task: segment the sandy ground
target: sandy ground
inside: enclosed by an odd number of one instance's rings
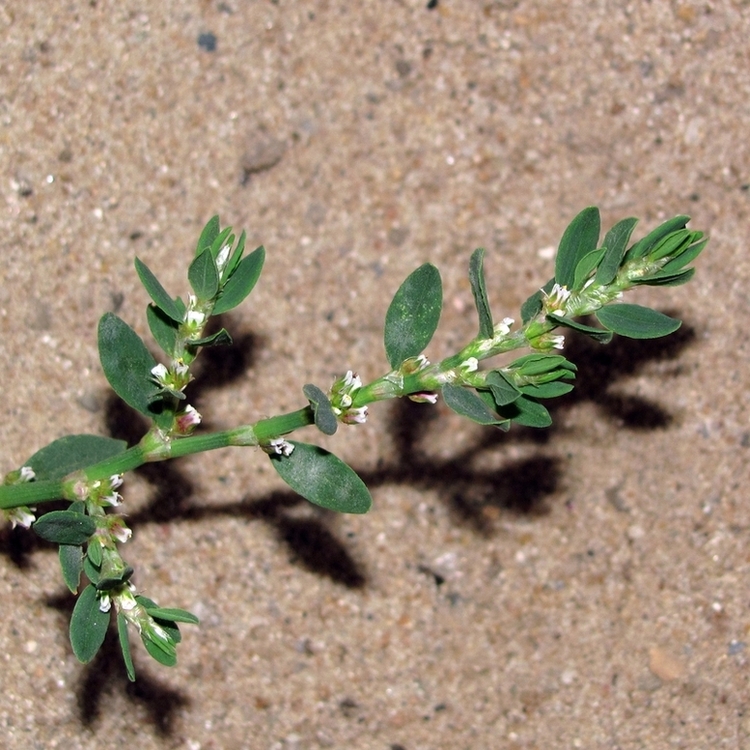
[[[0,4],[0,226],[4,244],[0,316],[2,372],[1,471],[15,469],[42,445],[68,432],[138,437],[140,425],[113,400],[98,365],[94,331],[100,314],[113,309],[145,336],[145,296],[132,266],[137,254],[175,295],[186,292],[185,270],[202,224],[215,212],[269,251],[264,273],[250,301],[225,319],[237,346],[206,361],[192,399],[215,430],[301,406],[306,381],[324,385],[350,367],[369,380],[385,372],[381,326],[390,297],[407,273],[429,259],[442,270],[446,305],[430,358],[445,356],[473,336],[476,323],[466,271],[472,249],[487,247],[488,288],[498,320],[552,275],[551,251],[569,220],[585,205],[600,205],[606,227],[628,215],[640,216],[641,231],[674,214],[686,213],[713,238],[689,287],[640,291],[630,298],[683,317],[685,327],[668,341],[597,346],[571,339],[568,354],[580,367],[579,389],[554,409],[555,427],[543,433],[479,429],[438,408],[378,405],[367,422],[325,442],[360,471],[373,490],[374,508],[367,517],[334,517],[286,494],[262,452],[229,450],[187,459],[126,479],[126,506],[135,535],[127,550],[139,588],[160,603],[197,611],[201,628],[185,628],[178,667],[166,670],[136,651],[137,684],[128,684],[112,642],[91,666],[78,665],[66,640],[71,601],[60,579],[55,551],[29,533],[0,531],[0,737],[4,748],[341,748],[427,750],[434,748],[750,748],[750,620],[748,363],[750,166],[750,4],[745,0],[658,2],[487,0],[476,2],[289,0],[10,2]]]

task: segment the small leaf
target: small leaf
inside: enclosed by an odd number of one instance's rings
[[[502,371],[497,370],[489,372],[485,382],[490,388],[495,403],[499,406],[506,405],[516,400],[521,394],[517,387],[508,378]]]
[[[210,249],[206,249],[193,260],[188,270],[188,280],[196,296],[200,300],[212,300],[216,296],[219,286],[219,278],[216,263]]]
[[[94,658],[105,638],[110,618],[109,613],[101,611],[96,590],[93,585],[88,585],[79,596],[72,613],[70,624],[70,640],[75,656],[83,663],[88,663]]]
[[[145,264],[137,256],[135,259],[135,268],[144,287],[156,306],[164,312],[168,317],[176,322],[181,322],[182,320],[179,309],[173,300],[155,276]]]
[[[100,570],[103,560],[102,547],[98,540],[91,540],[87,546],[86,553],[88,558],[95,567]]]
[[[293,441],[294,450],[287,456],[273,454],[271,458],[271,463],[279,475],[293,490],[312,503],[339,512],[360,514],[366,512],[370,509],[372,501],[369,491],[358,475],[346,464],[331,453],[317,446]]]
[[[588,207],[579,213],[573,220],[565,231],[559,245],[556,258],[555,273],[556,282],[562,286],[572,289],[577,265],[586,254],[596,249],[600,232],[600,215],[597,207]]]
[[[646,256],[663,238],[676,231],[684,229],[690,218],[690,216],[680,215],[663,223],[643,238],[628,249],[625,255],[625,262],[630,261],[636,258]]]
[[[117,617],[117,622],[119,641],[124,663],[126,668],[128,678],[131,682],[135,682],[135,671],[131,653],[127,622],[125,616],[119,611]]]
[[[227,227],[216,236],[210,246],[210,251],[213,258],[216,259],[222,249],[226,245],[232,245],[235,239],[231,227]]]
[[[385,350],[391,367],[395,369],[405,360],[419,355],[429,343],[438,325],[442,306],[442,286],[438,270],[427,262],[410,274],[398,290],[389,307],[386,315],[384,335]]]
[[[158,308],[152,304],[147,306],[146,315],[149,328],[154,339],[159,346],[170,358],[174,356],[179,324],[171,319]],[[175,302],[182,310],[182,315],[185,316],[184,304],[178,297]]]
[[[552,278],[539,290],[530,296],[521,306],[521,313],[522,323],[525,324],[533,318],[542,310],[543,304],[543,293],[549,293],[555,285],[555,278]]]
[[[82,545],[93,535],[97,527],[95,520],[86,515],[69,511],[52,511],[40,517],[33,525],[33,530],[42,538],[53,543],[67,545]]]
[[[107,591],[120,586],[128,581],[132,577],[134,570],[131,566],[126,565],[115,571],[104,572],[100,570],[106,578],[100,575],[99,579],[96,583],[95,586],[98,591]],[[106,564],[103,570],[107,568]]]
[[[180,622],[197,625],[199,624],[199,618],[193,614],[185,610],[176,608],[146,607],[147,613],[156,619],[174,622]]]
[[[172,667],[177,664],[176,652],[173,644],[168,644],[156,639],[149,639],[146,634],[141,634],[142,641],[147,651],[151,657],[164,666]]]
[[[30,466],[34,470],[37,480],[61,479],[71,473],[122,453],[127,449],[127,442],[106,437],[85,435],[69,435],[58,439],[41,449],[27,460],[23,465]]]
[[[303,393],[310,403],[314,416],[315,425],[326,435],[332,435],[337,431],[338,421],[327,396],[321,389],[312,384],[306,384],[303,388]]]
[[[203,346],[201,347],[222,346],[230,345],[234,342],[227,330],[222,328],[221,330],[209,336],[198,339],[192,340],[188,344],[192,347]]]
[[[481,248],[475,250],[471,257],[469,269],[469,278],[479,319],[479,336],[485,339],[492,338],[494,334],[494,329],[492,316],[487,296],[483,265],[485,250]]]
[[[504,421],[491,412],[482,398],[467,388],[446,383],[442,388],[442,393],[445,403],[456,413],[482,425],[497,425]]]
[[[661,272],[637,281],[638,285],[663,286],[678,286],[686,283],[692,278],[695,273],[695,268],[690,268],[675,273]]]
[[[547,409],[541,404],[529,398],[522,396],[511,404],[501,409],[500,412],[503,416],[522,426],[538,428],[545,428],[552,424],[552,419]]]
[[[622,220],[613,226],[607,233],[602,244],[606,249],[605,255],[598,267],[594,283],[601,285],[608,285],[614,280],[621,265],[626,249],[627,244],[639,219],[630,217]]]
[[[673,274],[682,269],[699,255],[706,246],[708,238],[692,245],[686,249],[678,256],[667,262],[661,269],[661,273],[669,274]]]
[[[202,253],[207,248],[211,246],[214,240],[220,234],[220,223],[219,216],[215,214],[207,223],[201,233],[196,249],[196,257]]]
[[[95,566],[91,560],[88,554],[84,557],[83,564],[83,571],[90,582],[95,585],[98,583],[100,576],[98,566]]]
[[[560,367],[571,367],[575,372],[575,365],[571,364],[563,355],[543,354],[530,354],[521,357],[513,361],[508,367],[518,370],[520,374],[526,377],[534,376],[549,372]]]
[[[606,253],[606,248],[603,247],[592,251],[583,256],[576,267],[573,285],[572,289],[576,290],[580,290],[591,274],[596,269]]]
[[[682,322],[649,308],[631,304],[615,304],[598,310],[596,316],[602,324],[616,333],[630,338],[641,339],[648,339],[661,337],[676,331]]]
[[[612,339],[612,334],[610,330],[604,330],[586,325],[567,317],[552,315],[547,315],[548,319],[562,326],[584,333],[600,343],[609,343]]]
[[[265,258],[265,249],[261,246],[240,261],[236,269],[226,283],[213,309],[212,315],[217,315],[227,312],[237,306],[249,295],[256,283],[261,273]]]
[[[73,594],[77,593],[83,568],[83,551],[80,545],[61,544],[59,548],[59,559],[62,571],[63,580],[68,588]]]
[[[151,419],[158,413],[151,404],[157,391],[156,385],[152,381],[151,370],[157,363],[135,331],[117,316],[112,313],[106,313],[100,320],[98,332],[100,359],[105,376],[116,393],[130,406]]]
[[[521,392],[527,396],[531,396],[538,399],[543,398],[554,398],[564,395],[573,390],[574,386],[569,383],[565,383],[558,381],[538,384],[529,384],[520,387]]]
[[[246,232],[243,230],[236,246],[222,272],[220,285],[223,288],[227,280],[233,273],[240,261],[245,248],[246,238]]]
[[[668,256],[676,256],[689,247],[692,243],[694,234],[702,235],[698,232],[694,233],[686,229],[675,231],[663,239],[649,252],[649,260],[654,261],[659,260]]]

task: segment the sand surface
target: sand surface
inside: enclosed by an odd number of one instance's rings
[[[551,251],[570,219],[586,205],[600,205],[605,227],[626,216],[641,217],[639,233],[681,212],[713,238],[689,287],[638,290],[630,299],[682,317],[685,326],[669,340],[599,346],[570,337],[567,353],[580,367],[579,388],[553,408],[554,428],[541,433],[515,428],[507,435],[473,426],[439,407],[376,404],[367,423],[320,441],[356,466],[373,491],[374,509],[366,516],[333,516],[287,494],[261,451],[232,449],[185,459],[128,477],[123,491],[134,537],[125,551],[140,589],[164,606],[181,606],[201,615],[201,627],[185,627],[177,668],[161,668],[136,649],[137,683],[128,684],[113,639],[91,665],[78,664],[66,639],[72,600],[61,581],[55,550],[27,532],[0,530],[0,743],[5,748],[361,749],[750,748],[749,384],[747,327],[750,322],[750,4],[745,0],[642,2],[533,0],[316,2],[209,0],[10,2],[0,4],[0,227],[4,246],[0,312],[0,471],[15,469],[44,444],[68,432],[138,438],[142,425],[114,400],[98,365],[95,330],[100,314],[113,310],[146,337],[146,297],[132,265],[139,255],[174,295],[187,292],[186,269],[202,225],[215,212],[269,252],[264,272],[249,302],[224,319],[237,345],[206,360],[190,396],[211,428],[222,429],[300,407],[304,382],[326,385],[349,368],[368,381],[386,372],[381,326],[390,298],[406,275],[426,260],[440,267],[446,296],[440,330],[427,352],[433,361],[455,351],[474,335],[476,323],[466,265],[474,247],[486,247],[488,287],[496,318],[517,317],[520,303],[552,275]]]

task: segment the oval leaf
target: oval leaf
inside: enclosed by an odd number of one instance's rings
[[[70,640],[75,655],[82,663],[88,663],[96,654],[104,641],[110,618],[109,613],[101,611],[96,590],[93,585],[88,585],[80,595],[73,610],[70,623]]]
[[[541,404],[524,396],[522,396],[512,403],[499,409],[503,416],[507,417],[517,424],[528,427],[543,428],[550,426],[553,422],[547,409]]]
[[[650,308],[632,304],[616,304],[611,306],[600,309],[596,314],[597,319],[606,327],[618,334],[635,339],[648,339],[661,337],[676,331],[682,322]]]
[[[61,544],[59,548],[59,559],[65,584],[73,594],[76,594],[80,583],[80,579],[83,568],[83,551],[80,545]]]
[[[557,283],[570,289],[573,288],[576,267],[582,258],[590,252],[596,249],[600,232],[600,216],[598,208],[593,206],[584,209],[577,215],[566,229],[560,242],[556,256],[555,277]]]
[[[362,514],[370,509],[372,501],[369,491],[358,475],[346,464],[331,453],[319,447],[309,444],[290,441],[295,448],[289,456],[271,455],[271,462],[278,474],[293,490],[312,503],[338,512]]]
[[[312,384],[306,384],[303,388],[303,393],[309,401],[313,410],[315,425],[325,434],[332,435],[337,431],[338,421],[327,396],[321,389]]]
[[[176,608],[146,607],[147,613],[156,619],[174,622],[181,622],[195,625],[199,624],[199,618],[188,611]]]
[[[265,249],[261,246],[240,261],[235,270],[227,281],[213,309],[212,314],[217,315],[227,312],[241,303],[250,293],[256,284],[262,270],[265,258]]]
[[[220,232],[220,220],[218,215],[214,215],[207,223],[202,231],[196,247],[196,257],[202,253],[206,248],[210,248],[213,242]]]
[[[137,256],[135,259],[135,267],[139,277],[144,287],[156,306],[164,312],[168,317],[177,322],[182,322],[179,308],[149,268]]]
[[[613,226],[607,233],[602,244],[606,249],[605,255],[598,267],[595,279],[595,283],[602,285],[608,285],[615,279],[625,254],[627,244],[639,219],[630,217],[622,220]]]
[[[200,300],[211,300],[216,296],[219,286],[219,278],[215,260],[209,247],[193,260],[188,270],[188,280],[196,296]]]
[[[483,339],[492,338],[494,334],[493,320],[487,296],[483,265],[485,250],[479,247],[471,256],[469,271],[469,278],[479,319],[479,334]]]
[[[473,392],[463,387],[450,384],[445,384],[442,389],[442,394],[446,404],[456,413],[482,425],[493,425],[501,423],[506,420],[499,419],[497,415],[493,414],[482,399]]]
[[[436,267],[428,263],[413,271],[403,283],[392,300],[386,315],[384,336],[385,350],[391,367],[395,369],[406,359],[419,355],[430,342],[438,324],[442,306],[442,286],[439,273]]]
[[[151,378],[151,370],[157,363],[134,330],[113,313],[107,313],[99,320],[98,339],[100,360],[106,377],[115,392],[130,406],[148,417],[153,418],[154,413],[150,407],[157,389]]]
[[[120,646],[128,677],[131,682],[135,682],[135,671],[131,652],[126,617],[120,612],[118,612],[117,619],[118,634]]]
[[[90,516],[70,511],[52,511],[41,516],[33,525],[34,531],[42,538],[53,543],[67,545],[82,545],[93,535],[97,528],[96,523]]]
[[[37,480],[61,479],[70,473],[107,459],[125,451],[128,445],[125,441],[94,435],[69,435],[58,439],[41,449],[25,462],[24,466],[29,466],[34,470]]]

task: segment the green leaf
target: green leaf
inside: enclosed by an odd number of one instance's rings
[[[210,247],[215,239],[220,234],[220,223],[219,216],[215,214],[207,223],[202,231],[196,247],[196,257],[202,253],[205,249]]]
[[[99,650],[105,638],[110,618],[109,613],[100,611],[98,594],[93,585],[88,585],[79,596],[72,613],[70,624],[70,639],[74,655],[83,663],[89,663]]]
[[[638,220],[632,217],[621,220],[608,231],[602,244],[606,249],[605,255],[598,267],[594,282],[599,285],[608,285],[614,280],[620,268],[626,249],[627,244]]]
[[[275,454],[271,456],[271,463],[279,475],[293,490],[312,503],[338,512],[362,514],[370,509],[372,501],[369,491],[358,475],[347,465],[334,455],[319,447],[305,443],[291,442],[294,448],[291,454],[287,456]]]
[[[496,370],[488,373],[487,377],[485,382],[490,388],[495,403],[499,406],[506,405],[516,400],[522,393],[517,388],[502,371]]]
[[[504,421],[490,410],[483,399],[475,393],[467,388],[446,383],[442,388],[442,394],[446,405],[458,414],[482,425],[497,425]]]
[[[680,215],[663,223],[643,238],[628,249],[625,255],[625,262],[630,261],[637,258],[646,256],[663,238],[676,231],[684,229],[691,217]]]
[[[695,273],[695,268],[691,268],[673,273],[664,272],[660,272],[651,276],[640,279],[635,283],[640,285],[661,286],[678,286],[686,283],[692,278]]]
[[[538,428],[545,428],[552,424],[552,420],[550,414],[544,406],[533,400],[524,396],[522,396],[511,404],[500,409],[501,415],[522,426]]]
[[[485,339],[492,338],[494,334],[494,329],[492,316],[487,296],[483,265],[485,250],[481,248],[475,250],[471,257],[469,269],[469,278],[479,319],[479,336]]]
[[[308,399],[313,410],[315,424],[321,432],[327,435],[332,435],[337,431],[338,421],[327,396],[321,389],[312,384],[306,384],[303,388],[304,395]]]
[[[99,568],[92,561],[88,554],[84,557],[83,564],[83,571],[90,582],[95,585],[98,583],[100,577]]]
[[[569,289],[573,289],[576,268],[581,259],[588,253],[596,249],[600,232],[600,215],[597,207],[588,207],[579,213],[573,220],[565,231],[559,245],[556,258],[555,277],[557,283]]]
[[[616,333],[630,338],[641,339],[648,339],[661,337],[676,331],[682,322],[649,308],[631,304],[615,304],[598,310],[596,316],[602,324]]]
[[[63,511],[52,511],[43,515],[33,524],[33,528],[37,535],[46,540],[57,544],[70,545],[82,545],[93,535],[97,527],[96,522],[90,516],[65,510]]]
[[[135,331],[117,316],[112,313],[106,313],[100,320],[98,334],[100,359],[105,376],[115,392],[130,406],[149,418],[156,418],[158,411],[151,405],[158,390],[152,379],[151,370],[157,363]]]
[[[510,363],[509,367],[516,370],[525,377],[529,377],[538,375],[552,371],[561,367],[575,371],[575,365],[567,360],[564,356],[551,354],[530,354],[521,357]]]
[[[117,613],[117,622],[119,641],[124,663],[126,668],[128,678],[131,682],[135,682],[135,671],[131,653],[127,622],[125,616],[120,612]]]
[[[127,442],[106,437],[85,435],[69,435],[58,439],[41,449],[27,460],[24,465],[29,466],[34,470],[37,480],[60,479],[75,471],[100,462],[124,452],[127,448]]]
[[[179,324],[175,322],[154,305],[152,304],[147,306],[146,315],[149,328],[154,339],[159,346],[170,358],[174,356]],[[184,308],[184,305],[178,297],[178,300]]]
[[[236,247],[224,268],[221,277],[221,286],[223,287],[227,280],[233,273],[239,263],[245,248],[246,240],[246,233],[244,230],[241,234]]]
[[[97,540],[91,540],[87,546],[86,553],[92,564],[100,569],[103,561],[102,546]]]
[[[561,396],[573,390],[574,386],[569,383],[565,383],[558,381],[553,381],[546,383],[525,385],[520,387],[521,392],[527,396],[531,396],[538,399],[543,398],[553,398]]]
[[[144,646],[151,657],[164,666],[172,667],[176,665],[177,661],[176,653],[174,647],[157,640],[153,640],[142,634],[141,636]]]
[[[667,262],[661,269],[661,273],[673,274],[680,270],[695,259],[700,254],[707,244],[708,238],[692,245],[686,249],[678,256]]]
[[[542,310],[543,304],[543,293],[549,293],[555,285],[555,278],[553,277],[539,290],[530,296],[521,306],[521,313],[522,323],[525,324],[533,318]]]
[[[188,270],[188,280],[198,300],[212,300],[217,294],[219,287],[219,278],[215,260],[209,247],[193,260]]]
[[[604,330],[581,323],[571,318],[554,315],[547,315],[548,319],[564,327],[570,328],[585,334],[597,341],[601,343],[609,343],[612,339],[612,334],[610,330]]]
[[[222,328],[221,330],[209,336],[194,340],[190,340],[189,345],[192,347],[202,346],[203,347],[220,346],[231,345],[233,342],[231,337],[227,330]]]
[[[573,290],[581,290],[584,284],[595,269],[596,269],[606,253],[606,248],[604,247],[592,251],[583,256],[576,267],[575,272],[573,286]]]
[[[442,306],[442,286],[438,270],[427,262],[410,274],[398,290],[389,307],[385,318],[384,342],[387,357],[392,368],[396,369],[405,360],[419,355],[429,343],[438,325]]]
[[[109,570],[105,572],[106,564],[100,572],[101,574],[95,586],[98,591],[108,591],[118,587],[125,583],[132,577],[134,570],[131,566],[127,565],[119,567],[116,571]]]
[[[235,270],[226,283],[213,309],[212,314],[217,315],[227,312],[238,305],[249,295],[256,283],[261,273],[265,258],[265,249],[261,246],[240,261]]]
[[[145,264],[137,256],[135,259],[135,268],[144,287],[156,306],[163,311],[165,315],[176,322],[182,322],[179,308],[155,276]]]
[[[699,232],[694,233],[686,228],[675,232],[662,239],[649,253],[649,260],[656,261],[669,256],[677,256],[693,243],[693,234],[703,235]]]
[[[83,568],[83,551],[81,545],[61,544],[59,548],[59,559],[62,571],[63,580],[68,588],[73,594],[77,593]]]
[[[199,619],[193,614],[185,610],[176,608],[146,607],[147,613],[156,619],[174,622],[180,622],[197,625],[199,624]]]

